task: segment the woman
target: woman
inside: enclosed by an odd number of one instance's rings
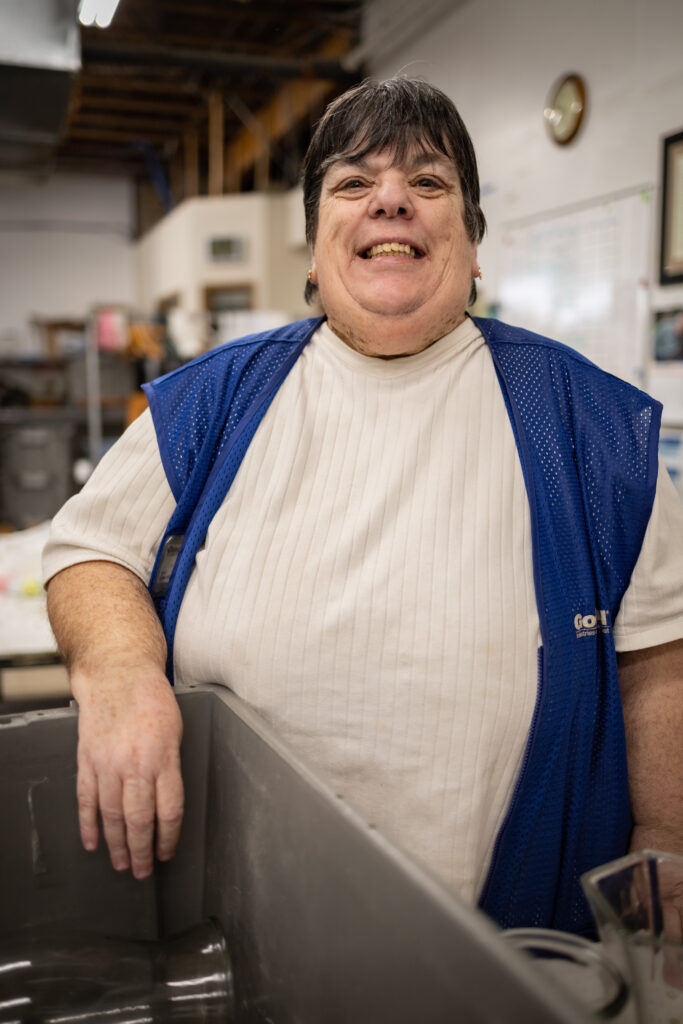
[[[663,474],[656,491],[657,404],[553,342],[467,315],[484,227],[475,157],[469,136],[450,99],[426,83],[398,79],[361,85],[333,103],[317,128],[304,167],[304,199],[311,256],[307,293],[318,291],[326,316],[230,344],[148,386],[151,413],[138,420],[56,519],[45,563],[50,613],[80,707],[78,788],[82,837],[87,849],[96,846],[98,805],[113,864],[142,878],[151,871],[155,815],[159,858],[173,855],[183,806],[178,758],[181,724],[163,666],[179,680],[222,682],[254,706],[315,769],[368,819],[457,892],[507,926],[537,924],[581,931],[589,919],[577,885],[580,872],[625,852],[632,828],[616,650],[625,651],[622,682],[631,756],[631,802],[644,841],[664,827],[670,848],[681,838],[679,770],[650,782],[653,758],[681,759],[673,722],[680,720],[680,677],[672,669],[683,635],[682,566],[661,558],[669,529],[682,530],[680,508]]]

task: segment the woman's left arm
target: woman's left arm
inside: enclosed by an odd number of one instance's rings
[[[631,842],[632,851],[647,848],[683,854],[683,639],[636,651],[618,654],[619,673],[626,733],[629,783],[634,826]]]

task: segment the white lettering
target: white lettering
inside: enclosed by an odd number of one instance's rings
[[[577,633],[577,637],[585,635],[595,635],[595,630],[599,628],[604,634],[610,631],[609,620],[609,611],[596,608],[594,614],[583,615],[578,612],[574,617],[574,627]]]

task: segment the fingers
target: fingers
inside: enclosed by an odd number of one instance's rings
[[[179,765],[172,770],[160,776],[157,782],[156,793],[157,819],[157,856],[160,861],[169,860],[175,852],[180,835],[184,805],[183,785]]]
[[[156,849],[159,860],[169,860],[175,852],[180,835],[183,813],[183,787],[179,766],[160,775],[155,785],[152,781],[138,777],[127,779],[123,788],[123,808],[130,864],[135,878],[142,879],[149,876],[153,869],[154,833],[156,823]]]
[[[174,695],[163,673],[138,676],[131,680],[129,673],[116,672],[99,680],[96,687],[81,680],[79,709],[78,778],[79,822],[84,847],[89,850],[96,849],[98,834],[98,810],[101,817],[102,829],[114,868],[120,871],[130,867],[136,878],[143,879],[152,874],[155,845],[160,859],[167,860],[173,855],[179,838],[183,809],[183,789],[179,754],[182,735],[182,718]]]
[[[99,801],[104,837],[110,853],[110,857],[113,867],[118,871],[126,870],[130,866],[122,797],[122,788],[120,780],[114,775],[107,775],[99,779]]]
[[[77,794],[79,826],[82,844],[87,851],[94,851],[98,844],[99,835],[97,818],[99,804],[97,782],[94,771],[87,765],[79,764],[77,783]]]
[[[136,879],[144,879],[153,872],[154,831],[156,823],[156,851],[159,861],[169,860],[175,852],[179,839],[183,815],[183,785],[179,765],[160,775],[155,785],[153,781],[137,776],[128,777],[122,783],[116,776],[106,776],[99,782],[89,766],[79,769],[78,786],[79,823],[82,841],[86,850],[93,850],[97,847],[98,833],[97,816],[99,807],[102,819],[102,829],[113,867],[119,872],[131,868]]]
[[[125,822],[127,845],[127,852],[134,877],[144,879],[153,872],[153,847],[155,816],[155,788],[153,782],[141,776],[126,778],[123,787],[123,814]]]

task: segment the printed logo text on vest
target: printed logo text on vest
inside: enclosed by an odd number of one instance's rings
[[[583,615],[578,612],[574,618],[574,624],[577,638],[587,636],[592,636],[599,632],[605,634],[609,633],[610,629],[609,618],[609,611],[596,609],[594,613]]]

